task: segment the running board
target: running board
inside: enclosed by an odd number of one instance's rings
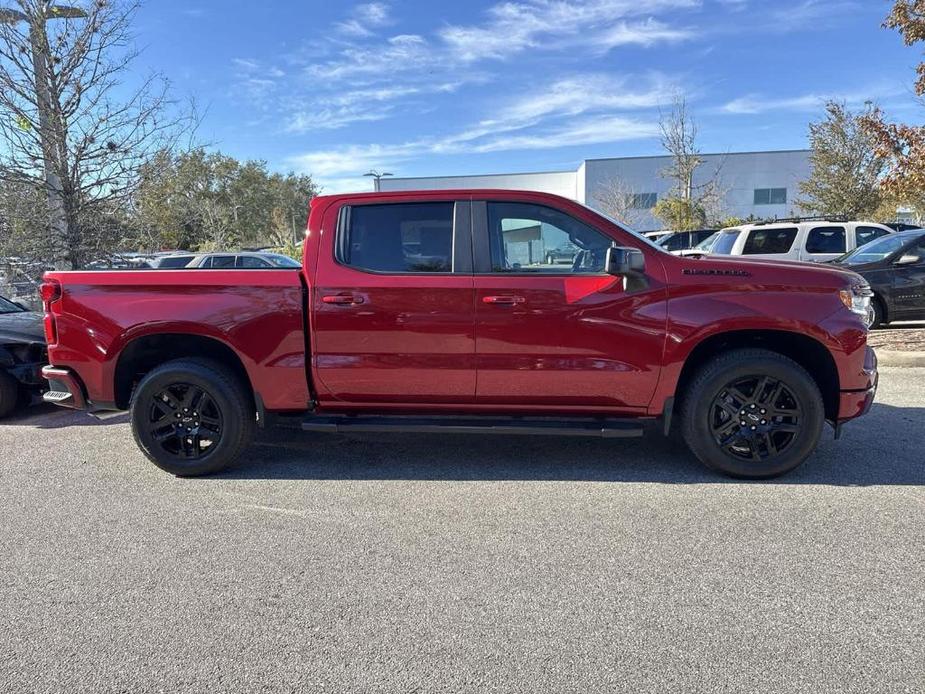
[[[556,419],[537,417],[463,417],[443,416],[423,417],[419,416],[343,415],[310,415],[302,422],[302,429],[306,431],[334,433],[366,432],[485,434],[545,435],[602,438],[632,438],[644,436],[643,422],[637,419],[595,418],[578,418]]]

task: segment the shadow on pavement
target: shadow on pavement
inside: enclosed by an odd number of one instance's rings
[[[40,403],[16,412],[10,416],[0,421],[0,426],[21,426],[34,427],[40,429],[55,429],[75,427],[87,427],[106,426],[128,422],[128,414],[124,413],[111,419],[99,420],[85,412],[67,409],[44,403]]]
[[[260,432],[257,442],[236,465],[211,479],[425,480],[643,482],[675,484],[718,483],[743,484],[704,468],[683,446],[665,439],[654,427],[643,439],[611,440],[489,435],[335,434],[307,434],[291,428],[275,427]],[[781,478],[764,482],[770,484],[816,484],[852,486],[925,484],[925,458],[922,454],[921,435],[925,421],[925,409],[875,405],[869,415],[845,427],[840,441],[833,441],[832,428],[826,427],[819,449],[803,466]]]

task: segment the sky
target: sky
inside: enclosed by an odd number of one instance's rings
[[[925,113],[910,91],[921,51],[904,46],[898,34],[880,27],[892,4],[886,0],[579,0],[318,2],[314,0],[148,0],[137,17],[136,32],[142,54],[132,69],[136,73],[160,72],[170,80],[177,98],[195,97],[203,117],[198,138],[237,158],[265,160],[272,169],[310,174],[329,192],[372,189],[363,173],[373,168],[400,176],[450,175],[575,169],[586,158],[661,154],[657,120],[682,93],[698,126],[698,146],[707,153],[807,147],[807,124],[820,118],[825,99],[837,98],[857,107],[872,99],[896,119],[921,123]]]

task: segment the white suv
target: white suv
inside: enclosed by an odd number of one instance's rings
[[[892,229],[882,224],[862,222],[797,221],[793,222],[780,221],[772,223],[744,225],[722,229],[710,249],[710,254],[741,255],[762,258],[816,262],[828,261],[887,234],[893,233]]]

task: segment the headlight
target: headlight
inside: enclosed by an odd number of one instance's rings
[[[868,285],[858,285],[848,289],[839,291],[840,299],[847,309],[863,318],[868,325],[873,321],[871,301],[873,293]]]

